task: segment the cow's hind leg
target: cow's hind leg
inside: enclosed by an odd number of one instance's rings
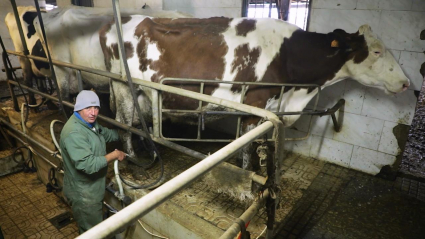
[[[110,92],[110,105],[111,109],[116,115],[115,119],[119,122],[131,126],[133,118],[134,110],[134,104],[130,94],[128,94],[128,88],[126,84],[121,82],[113,81],[109,83],[111,87]],[[135,158],[135,152],[132,143],[132,134],[127,131],[120,134],[123,145],[124,150],[130,157]]]
[[[259,160],[258,156],[255,152],[257,147],[258,147],[258,143],[254,142],[242,147],[242,148],[239,154],[238,160],[239,164],[242,169],[256,171],[260,169]],[[241,134],[242,135],[248,132],[254,128],[255,128],[257,124],[258,123],[254,122],[259,120],[252,119],[248,120],[244,120],[244,123],[242,123],[242,127]]]

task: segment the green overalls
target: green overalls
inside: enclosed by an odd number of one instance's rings
[[[117,132],[104,127],[95,122],[95,131],[88,126],[74,115],[72,115],[65,125],[61,133],[60,143],[61,153],[64,163],[64,181],[63,183],[64,195],[71,206],[74,218],[77,222],[80,234],[90,229],[102,221],[102,208],[105,189],[105,183],[107,171],[106,150],[106,142],[117,141],[119,137]]]

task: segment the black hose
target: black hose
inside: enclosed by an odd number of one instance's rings
[[[28,161],[31,160],[32,160],[32,153],[28,148],[27,146],[19,146],[21,147],[17,147],[13,152],[12,156],[12,160],[18,164],[19,166],[19,164],[26,165],[27,163],[23,156],[23,153],[21,149],[24,148],[28,150],[29,157]],[[23,158],[22,162],[19,162],[16,158],[16,153],[19,151],[17,150],[21,151],[22,155],[22,160]]]
[[[119,176],[122,182],[128,186],[134,189],[150,189],[150,190],[157,187],[158,186],[157,184],[164,180],[164,165],[161,157],[158,157],[158,160],[161,166],[161,172],[159,177],[152,183],[144,185],[138,185],[128,182],[123,178],[121,174]]]

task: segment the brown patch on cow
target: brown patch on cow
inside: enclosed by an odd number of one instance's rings
[[[131,42],[124,42],[124,46],[126,57],[127,60],[132,57],[133,57],[134,51],[133,47]],[[113,53],[114,59],[120,60],[118,44],[117,43],[113,43],[110,48]]]
[[[113,26],[115,22],[116,21],[112,18],[110,22],[104,25],[99,31],[99,37],[100,43],[104,56],[105,65],[107,70],[110,71],[111,69],[111,62],[112,58],[119,59],[118,45],[113,43],[111,47],[107,47],[106,44],[107,39],[106,34],[111,30],[112,24]],[[126,55],[127,59],[131,58],[132,57],[134,53],[134,49],[131,43],[129,42],[125,42],[124,45],[126,51]],[[122,17],[121,20],[122,24],[128,23],[128,22],[133,18],[129,16],[127,17]]]
[[[108,47],[106,47],[106,43],[107,39],[106,34],[110,31],[112,24],[113,26],[113,21],[112,21],[109,23],[104,25],[99,31],[99,39],[100,43],[104,56],[105,65],[107,70],[110,71],[111,69],[111,62],[113,55],[113,50]]]
[[[121,23],[122,25],[125,24],[131,20],[133,18],[131,16],[127,16],[125,17],[121,17]]]
[[[230,18],[189,19],[166,19],[156,18],[152,19],[146,18],[137,27],[134,35],[141,38],[137,46],[137,52],[139,59],[139,70],[146,71],[148,67],[157,73],[152,76],[151,81],[158,82],[165,77],[169,77],[195,79],[207,79],[211,80],[222,79],[225,65],[223,58],[228,49],[221,34],[229,27]],[[164,107],[170,109],[188,109],[198,109],[199,101],[172,94],[163,94],[164,102]],[[200,92],[200,83],[192,84],[180,82],[175,82],[166,84],[196,92]],[[159,60],[155,61],[151,59],[147,59],[147,48],[148,44],[154,44],[161,53]],[[206,84],[202,93],[210,95],[218,86],[218,84]]]
[[[258,21],[251,19],[246,19],[244,20],[236,26],[236,35],[238,36],[242,36],[246,37],[248,33],[255,30],[256,28],[256,22]]]
[[[235,49],[235,54],[236,58],[234,60],[231,65],[232,66],[231,71],[232,73],[237,71],[234,81],[243,82],[248,82],[246,81],[254,82],[258,79],[255,74],[255,67],[258,61],[261,52],[260,48],[255,48],[250,50],[248,43],[240,46]],[[241,85],[234,84],[231,89],[233,92],[241,90]]]

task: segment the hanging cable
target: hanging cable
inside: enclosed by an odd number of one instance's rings
[[[141,109],[137,100],[138,98],[136,95],[129,68],[127,62],[123,59],[127,59],[126,53],[124,49],[125,49],[122,37],[121,25],[121,21],[119,9],[119,1],[113,0],[113,7],[115,19],[118,38],[119,47],[121,56],[121,61],[124,66],[126,76],[128,85],[130,89],[131,94],[133,98],[134,107],[136,108],[138,115],[140,119],[143,130],[146,134],[146,138],[147,138],[152,150],[157,154],[158,160],[161,165],[161,172],[159,178],[154,182],[150,184],[144,185],[135,185],[129,184],[123,179],[120,174],[120,177],[124,183],[133,188],[139,189],[146,188],[150,188],[156,186],[160,182],[164,180],[164,166],[160,155],[158,150],[155,145],[151,137],[142,113]]]

